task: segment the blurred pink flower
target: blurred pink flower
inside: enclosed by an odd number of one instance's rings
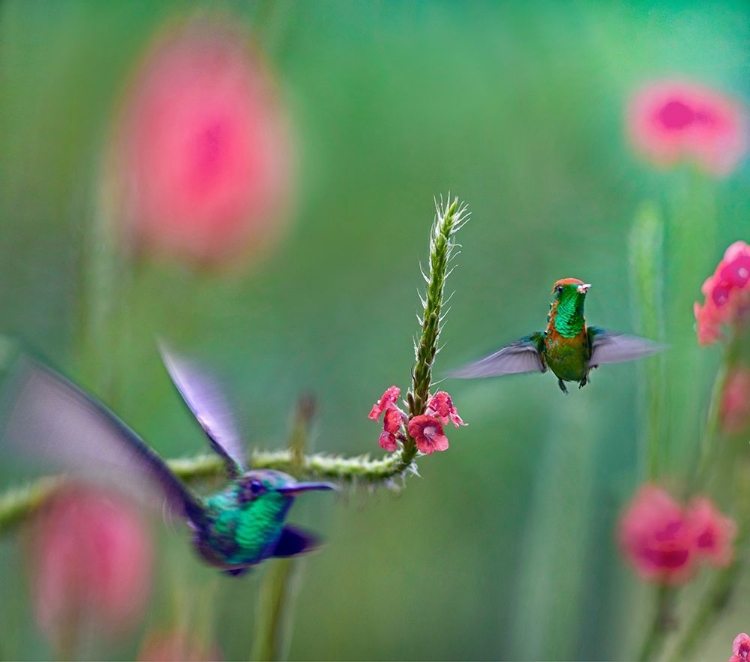
[[[418,415],[409,420],[407,427],[409,435],[414,439],[420,452],[428,455],[438,451],[444,451],[448,449],[449,445],[448,439],[445,435],[441,422],[435,417],[427,415]]]
[[[734,639],[732,648],[733,652],[732,658],[731,656],[728,662],[745,662],[750,659],[750,637],[745,633],[741,633]]]
[[[123,104],[114,156],[115,176],[122,193],[128,238],[135,247],[178,257],[194,263],[215,264],[261,247],[277,236],[290,188],[290,131],[261,56],[247,47],[248,35],[221,20],[196,20],[161,36],[134,74]]]
[[[731,325],[744,322],[750,310],[750,246],[743,241],[738,241],[729,246],[714,273],[706,279],[702,287],[702,292],[705,297],[704,305],[694,303],[694,311],[697,322],[698,342],[704,345],[714,343],[722,337],[721,329],[722,325]]]
[[[741,365],[733,368],[727,377],[724,386],[720,407],[720,419],[722,428],[725,433],[732,435],[740,433],[750,425],[750,368]]]
[[[733,543],[736,532],[736,525],[732,519],[722,514],[715,506],[711,500],[705,497],[695,497],[689,505],[687,515],[694,539],[696,554],[706,559],[713,565],[719,567],[727,566],[731,562],[734,555]]]
[[[398,437],[401,436],[401,431],[403,420],[400,410],[395,409],[386,409],[384,417],[384,430],[381,434],[379,440],[380,446],[386,450],[391,452],[398,449],[397,441]]]
[[[138,657],[138,662],[208,662],[217,661],[222,659],[215,645],[209,648],[192,638],[185,632],[179,629],[167,632],[156,632],[149,635],[144,642]]]
[[[34,608],[39,627],[58,648],[74,640],[83,625],[103,638],[111,638],[126,631],[137,622],[146,604],[150,583],[153,553],[149,532],[136,511],[128,502],[102,491],[71,485],[55,495],[35,519],[31,539],[31,565]]]
[[[426,412],[428,415],[432,415],[439,419],[443,425],[447,425],[450,421],[457,428],[461,425],[466,425],[458,414],[450,396],[447,392],[439,391],[429,401]]]
[[[682,161],[693,161],[709,173],[718,176],[727,175],[735,168],[747,151],[748,143],[746,119],[742,109],[730,99],[711,89],[696,84],[675,80],[661,80],[647,84],[632,97],[627,113],[628,132],[634,145],[644,156],[663,167],[673,166]]]
[[[369,419],[373,420],[377,420],[384,411],[391,409],[398,409],[396,402],[400,395],[400,388],[394,385],[387,389],[378,402],[374,404],[368,416]]]
[[[694,538],[683,508],[678,505],[665,490],[648,483],[640,489],[627,508],[620,522],[619,531],[619,541],[621,549],[636,571],[645,580],[664,584],[675,585],[683,583],[690,579],[693,572],[694,560]]]

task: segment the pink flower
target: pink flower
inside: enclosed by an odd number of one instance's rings
[[[683,509],[662,489],[654,485],[644,485],[633,499],[622,517],[619,528],[619,543],[624,554],[640,576],[645,580],[664,584],[675,585],[683,583],[690,579],[693,571],[695,557],[694,550],[694,536]]]
[[[747,151],[748,143],[746,119],[741,108],[730,99],[715,91],[699,85],[676,80],[654,81],[640,89],[632,98],[627,114],[628,133],[635,147],[646,157],[662,167],[671,167],[684,160],[695,162],[711,175],[722,176],[729,174],[737,165]]]
[[[750,637],[745,633],[741,633],[734,639],[732,648],[733,654],[729,661],[730,662],[745,662],[750,659]]]
[[[447,392],[439,391],[431,398],[428,404],[426,414],[435,416],[444,426],[450,422],[457,428],[461,425],[466,425],[461,418],[453,404],[450,396]]]
[[[390,409],[398,409],[396,402],[400,395],[400,389],[396,386],[392,386],[386,390],[381,398],[372,408],[368,416],[369,419],[374,420],[378,420],[383,411]]]
[[[687,515],[694,539],[696,554],[706,559],[713,565],[719,567],[727,566],[732,560],[734,552],[732,543],[736,534],[736,526],[733,520],[719,512],[711,500],[705,497],[695,497],[689,505]]]
[[[734,368],[727,377],[723,390],[719,413],[722,429],[729,435],[739,434],[750,425],[750,368],[741,365]]]
[[[215,646],[207,647],[197,640],[191,637],[184,630],[175,630],[167,632],[158,632],[150,634],[144,642],[138,657],[139,662],[208,662],[220,660],[220,656],[218,650]]]
[[[98,490],[71,486],[54,496],[34,521],[31,544],[31,561],[34,611],[41,629],[57,647],[69,645],[83,627],[105,638],[111,638],[127,630],[136,623],[146,604],[150,582],[153,555],[149,534],[138,514],[128,502]]]
[[[281,217],[290,186],[290,145],[289,128],[260,55],[247,47],[248,35],[220,20],[195,20],[161,36],[136,71],[126,95],[114,143],[114,177],[127,226],[126,239],[140,248],[202,264],[215,264],[262,247],[279,234]]]
[[[743,241],[738,241],[729,246],[714,273],[706,279],[702,287],[705,298],[704,306],[694,303],[694,311],[697,322],[698,342],[703,345],[715,342],[722,337],[721,326],[738,324],[744,322],[750,310],[750,246]]]
[[[428,415],[418,415],[409,420],[407,427],[409,435],[414,439],[420,452],[429,455],[436,451],[444,451],[448,449],[449,445],[448,439],[445,435],[441,422],[435,417]]]
[[[390,452],[394,451],[398,449],[397,439],[402,436],[401,429],[403,423],[403,419],[400,411],[394,408],[385,410],[384,421],[384,431],[380,434],[379,443],[381,447]]]

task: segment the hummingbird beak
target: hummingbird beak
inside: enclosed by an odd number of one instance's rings
[[[578,294],[585,294],[591,286],[591,284],[582,284],[577,287]]]
[[[322,482],[306,482],[275,488],[275,491],[290,496],[295,496],[300,493],[315,490],[338,490],[338,487],[334,484]]]

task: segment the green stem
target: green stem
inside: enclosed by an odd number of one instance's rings
[[[658,587],[656,599],[656,613],[646,637],[637,658],[639,662],[648,662],[654,658],[664,644],[667,635],[672,625],[672,604],[675,590],[667,586],[662,585]]]
[[[365,455],[356,457],[344,458],[322,454],[302,455],[302,469],[299,475],[305,478],[333,480],[355,486],[360,484],[396,486],[396,481],[410,472],[416,472],[416,467],[405,460],[404,454],[391,454],[375,460]],[[13,488],[0,495],[0,536],[8,533],[37,510],[53,492],[65,482],[62,477],[46,477],[21,487]],[[212,478],[226,477],[226,468],[222,459],[216,455],[201,454],[193,457],[168,460],[167,464],[179,478],[189,484]],[[253,454],[251,463],[254,468],[294,472],[296,463],[291,450],[269,452],[260,451]]]
[[[291,634],[291,615],[296,594],[295,587],[298,583],[300,569],[298,560],[293,558],[275,559],[266,570],[260,590],[256,620],[255,636],[251,659],[261,661],[274,661],[286,658]],[[305,461],[304,451],[308,440],[310,424],[314,413],[314,403],[312,399],[304,398],[299,402],[292,433],[289,440],[290,464],[289,472],[297,478],[301,475]]]
[[[664,225],[658,210],[654,204],[646,203],[638,211],[631,231],[629,246],[630,264],[636,323],[640,333],[646,337],[662,341],[664,335],[664,315],[662,285],[664,281],[663,258],[663,245]],[[646,415],[646,427],[642,444],[642,458],[648,480],[658,479],[661,448],[664,439],[661,415],[664,397],[664,360],[662,356],[656,356],[643,363],[640,369],[645,387],[639,392],[641,409]]]
[[[718,572],[714,579],[706,597],[700,601],[698,608],[693,617],[683,629],[684,634],[673,649],[672,654],[668,657],[669,662],[680,662],[687,659],[694,654],[701,640],[705,638],[706,632],[721,614],[731,595],[737,579],[741,565],[738,561]]]

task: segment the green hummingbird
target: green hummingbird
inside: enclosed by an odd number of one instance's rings
[[[83,479],[118,488],[138,499],[162,506],[171,515],[185,520],[191,530],[194,547],[204,561],[232,575],[239,575],[269,557],[290,557],[310,551],[318,545],[317,536],[284,523],[296,496],[307,491],[337,489],[334,485],[322,482],[298,482],[288,474],[273,470],[247,470],[244,449],[229,409],[215,382],[195,365],[161,346],[162,358],[175,387],[205,433],[213,450],[223,458],[229,482],[223,489],[207,496],[197,495],[182,482],[155,451],[103,404],[38,360],[25,356],[20,358],[6,385],[6,399],[2,420],[4,426],[0,446],[48,463]]]
[[[584,301],[590,285],[573,277],[555,281],[552,292],[554,298],[550,305],[546,329],[526,336],[477,361],[449,373],[448,377],[465,378],[476,378],[537,371],[543,373],[549,368],[558,379],[559,389],[568,394],[565,382],[578,382],[580,388],[588,384],[590,371],[602,364],[623,362],[639,359],[661,351],[665,346],[647,339],[586,325],[584,314]]]

